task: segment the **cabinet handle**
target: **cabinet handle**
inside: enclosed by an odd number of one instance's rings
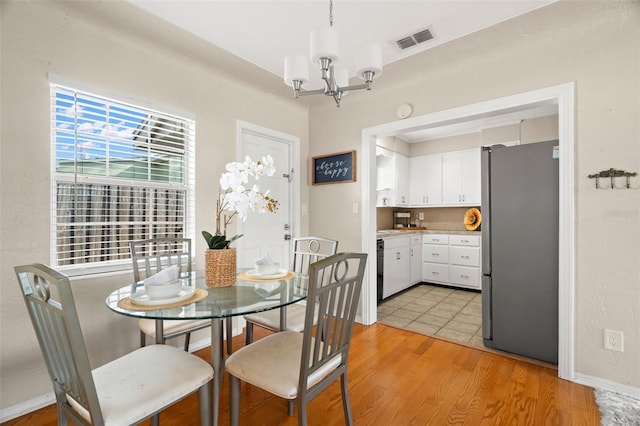
[[[462,243],[469,243],[469,240],[461,240]]]
[[[439,275],[439,272],[434,272],[436,271],[432,272],[432,275]]]
[[[432,256],[435,257],[439,257],[439,253],[432,253]]]
[[[397,252],[396,255],[397,256],[396,259],[399,260],[401,259],[401,255],[400,252]]]
[[[414,255],[413,249],[410,249],[410,254],[412,258]]]
[[[469,279],[469,276],[465,275],[460,275],[461,278],[465,279]]]
[[[435,238],[431,240],[434,242],[436,242],[441,241],[439,239]]]
[[[469,259],[469,256],[463,255],[460,257],[463,259]]]

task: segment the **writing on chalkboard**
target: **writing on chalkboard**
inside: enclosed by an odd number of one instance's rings
[[[347,176],[351,168],[346,164],[346,161],[340,160],[336,161],[322,161],[320,164],[316,165],[316,173],[319,173],[331,178],[338,178],[342,176]]]
[[[313,157],[312,169],[313,173],[313,184],[339,183],[344,182],[351,182],[355,181],[355,151],[347,151],[323,156]]]

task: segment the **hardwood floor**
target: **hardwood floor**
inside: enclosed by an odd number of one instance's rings
[[[539,425],[600,425],[600,417],[592,388],[559,379],[554,369],[379,324],[366,327],[356,323],[350,354],[349,367],[349,392],[355,425]],[[292,418],[286,415],[286,402],[259,389],[243,384],[241,390],[241,425],[297,425],[297,410]],[[309,425],[344,425],[338,380],[310,403],[308,413]],[[198,425],[197,398],[193,395],[160,414],[162,426]],[[2,424],[14,426],[52,426],[57,424],[56,411],[53,405]],[[228,399],[228,381],[225,377],[221,399],[220,425],[229,425]],[[233,338],[234,348],[243,345],[244,335]],[[203,349],[196,354],[210,361],[209,349]],[[263,337],[267,332],[257,327],[255,338]]]

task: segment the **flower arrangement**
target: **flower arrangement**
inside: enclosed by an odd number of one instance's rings
[[[201,231],[210,249],[228,249],[231,243],[244,235],[239,234],[227,239],[227,227],[236,215],[242,220],[246,220],[249,211],[261,213],[270,212],[274,214],[278,206],[278,201],[269,196],[269,189],[263,193],[255,183],[249,188],[249,179],[256,181],[261,177],[265,176],[269,177],[274,175],[276,170],[273,164],[273,158],[269,155],[258,161],[253,161],[248,155],[243,162],[231,162],[226,165],[226,172],[221,175],[219,183],[219,193],[216,205],[216,230],[214,235],[207,231]]]

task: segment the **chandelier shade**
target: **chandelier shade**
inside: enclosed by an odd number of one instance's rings
[[[373,79],[382,74],[382,56],[380,47],[372,43],[366,45],[359,49],[355,56],[356,70],[355,75],[364,81],[365,84],[349,85],[349,73],[347,69],[335,65],[339,58],[338,30],[333,27],[333,7],[332,0],[330,0],[329,27],[318,28],[311,31],[309,40],[310,52],[310,62],[303,56],[286,56],[284,62],[284,83],[293,88],[294,97],[321,94],[332,97],[339,108],[341,98],[350,91],[363,89],[370,90]],[[309,63],[320,67],[321,77],[324,82],[324,88],[315,90],[304,90],[303,85],[309,82]]]
[[[310,58],[312,64],[319,64],[321,59],[327,58],[333,62],[338,61],[339,53],[338,32],[336,28],[332,27],[324,27],[313,30],[310,34]]]
[[[355,60],[356,66],[356,76],[364,80],[366,80],[365,76],[367,72],[373,72],[376,77],[379,77],[382,73],[382,55],[380,47],[375,44],[371,43],[360,48],[356,54]]]
[[[309,62],[306,56],[299,55],[297,56],[289,56],[285,57],[284,81],[289,86],[293,86],[293,80],[301,81],[301,84],[307,83],[309,80]]]

